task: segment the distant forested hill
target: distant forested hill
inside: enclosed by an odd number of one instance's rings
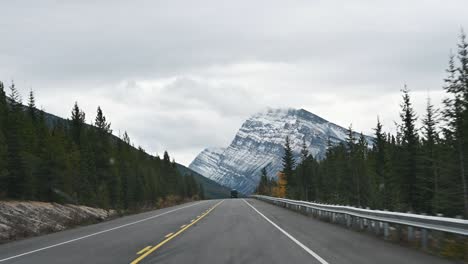
[[[205,197],[209,199],[216,199],[229,198],[231,189],[227,187],[223,186],[216,182],[203,176],[200,174],[180,164],[177,164],[177,169],[178,167],[180,173],[184,175],[192,175],[197,183],[203,188]]]
[[[27,105],[23,104],[14,83],[10,85],[7,97],[4,86],[0,81],[0,199],[35,200],[74,203],[105,208],[127,209],[156,206],[166,200],[177,201],[188,199],[204,199],[206,191],[207,197],[221,197],[224,191],[221,186],[215,185],[188,169],[181,170],[180,165],[171,160],[167,151],[162,158],[149,155],[141,147],[134,148],[127,133],[120,138],[113,135],[110,124],[99,107],[91,125],[86,124],[85,114],[76,103],[72,108],[70,120],[66,120],[37,109],[33,92],[29,96]]]

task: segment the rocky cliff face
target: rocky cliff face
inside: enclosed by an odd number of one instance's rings
[[[347,130],[303,109],[271,109],[254,115],[244,122],[231,144],[226,148],[216,148],[203,150],[188,167],[193,170],[228,187],[236,189],[245,194],[252,193],[256,187],[260,177],[260,170],[265,166],[270,176],[276,176],[277,172],[281,170],[281,158],[283,154],[283,145],[288,135],[291,141],[291,147],[298,157],[304,139],[311,155],[320,159],[324,157],[329,139],[333,145],[345,141]],[[371,138],[367,137],[370,143]]]

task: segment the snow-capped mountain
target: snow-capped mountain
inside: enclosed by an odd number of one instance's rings
[[[225,186],[236,189],[243,193],[248,194],[253,192],[257,185],[260,177],[260,170],[266,166],[269,176],[275,176],[282,168],[281,159],[283,155],[283,147],[286,137],[290,137],[292,149],[298,157],[304,139],[311,155],[320,159],[324,157],[326,151],[328,138],[334,144],[341,142],[346,139],[347,130],[303,109],[271,109],[254,115],[244,122],[231,144],[226,148],[209,148],[202,151],[189,166],[189,168]],[[366,137],[370,144],[372,138]],[[360,136],[356,133],[356,139]]]

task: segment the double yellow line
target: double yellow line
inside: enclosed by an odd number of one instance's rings
[[[149,249],[143,251],[145,252],[145,253],[133,261],[132,260],[131,264],[136,264],[143,260],[146,257],[171,240],[186,230],[199,221],[207,215],[225,200],[222,200],[198,217],[191,222],[191,223],[184,226],[177,232],[167,238],[157,245]]]

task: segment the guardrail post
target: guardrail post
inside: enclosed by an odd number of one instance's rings
[[[346,215],[346,226],[349,228],[351,224],[351,216],[350,215]]]
[[[412,242],[414,238],[414,228],[412,226],[408,226],[407,231],[407,236],[408,242]]]
[[[364,226],[363,224],[364,220],[363,218],[359,218],[359,229],[362,230],[363,230]]]
[[[376,235],[379,235],[380,233],[380,222],[376,221],[374,221],[374,230]]]
[[[384,222],[384,238],[386,241],[389,237],[389,226],[388,222]]]
[[[423,250],[427,250],[427,246],[428,234],[427,229],[421,229],[421,246]]]

